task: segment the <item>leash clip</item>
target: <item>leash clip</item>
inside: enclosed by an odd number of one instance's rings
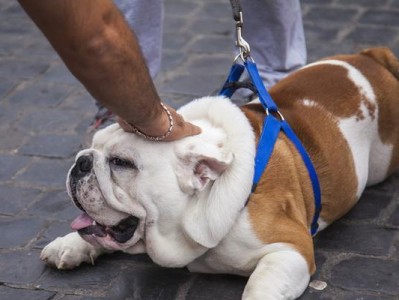
[[[249,57],[250,57],[250,46],[246,40],[242,37],[242,34],[243,18],[241,10],[239,13],[239,19],[236,23],[236,45],[239,49],[239,55],[243,62],[244,61]]]

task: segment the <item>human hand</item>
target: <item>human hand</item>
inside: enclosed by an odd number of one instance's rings
[[[176,111],[176,110],[166,105],[172,116],[172,117],[174,124],[173,129],[170,135],[163,140],[167,141],[171,141],[181,139],[188,136],[196,135],[201,133],[201,128],[191,123],[185,121],[183,117],[179,114]]]
[[[133,133],[137,133],[138,130],[143,133],[147,136],[154,137],[162,137],[170,128],[170,119],[167,113],[163,113],[159,118],[148,124],[143,124],[137,127],[133,126],[124,120],[118,117],[118,122],[121,127],[127,132]],[[201,129],[197,126],[191,123],[185,121],[183,117],[179,114],[171,106],[165,105],[170,114],[173,121],[173,127],[171,131],[162,141],[171,141],[178,140],[183,138],[201,133]]]

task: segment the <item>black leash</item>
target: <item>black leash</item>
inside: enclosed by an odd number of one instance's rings
[[[241,21],[242,23],[242,9],[241,4],[239,0],[230,0],[231,5],[233,14],[233,19],[237,22]],[[240,16],[241,14],[241,18]]]

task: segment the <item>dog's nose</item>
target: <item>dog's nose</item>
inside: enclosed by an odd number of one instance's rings
[[[93,157],[90,155],[83,155],[78,158],[73,169],[72,170],[71,175],[76,178],[79,178],[84,176],[88,174],[92,170],[93,166]]]
[[[93,160],[92,156],[86,155],[84,156],[79,157],[76,163],[78,167],[80,172],[85,173],[90,172],[93,166]]]

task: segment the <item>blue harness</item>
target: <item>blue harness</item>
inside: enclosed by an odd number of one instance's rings
[[[320,186],[317,174],[313,164],[309,156],[301,142],[282,115],[277,106],[267,91],[260,76],[255,63],[251,60],[243,58],[244,65],[237,63],[233,64],[227,79],[222,89],[219,94],[230,98],[236,90],[234,83],[237,83],[243,72],[246,69],[252,82],[258,93],[260,101],[266,112],[266,115],[259,141],[255,158],[255,170],[253,182],[252,192],[254,192],[259,181],[269,161],[274,149],[280,131],[283,131],[285,134],[295,146],[302,158],[309,174],[314,194],[315,207],[315,211],[311,226],[311,235],[316,234],[318,229],[318,221],[321,210],[321,195]]]

